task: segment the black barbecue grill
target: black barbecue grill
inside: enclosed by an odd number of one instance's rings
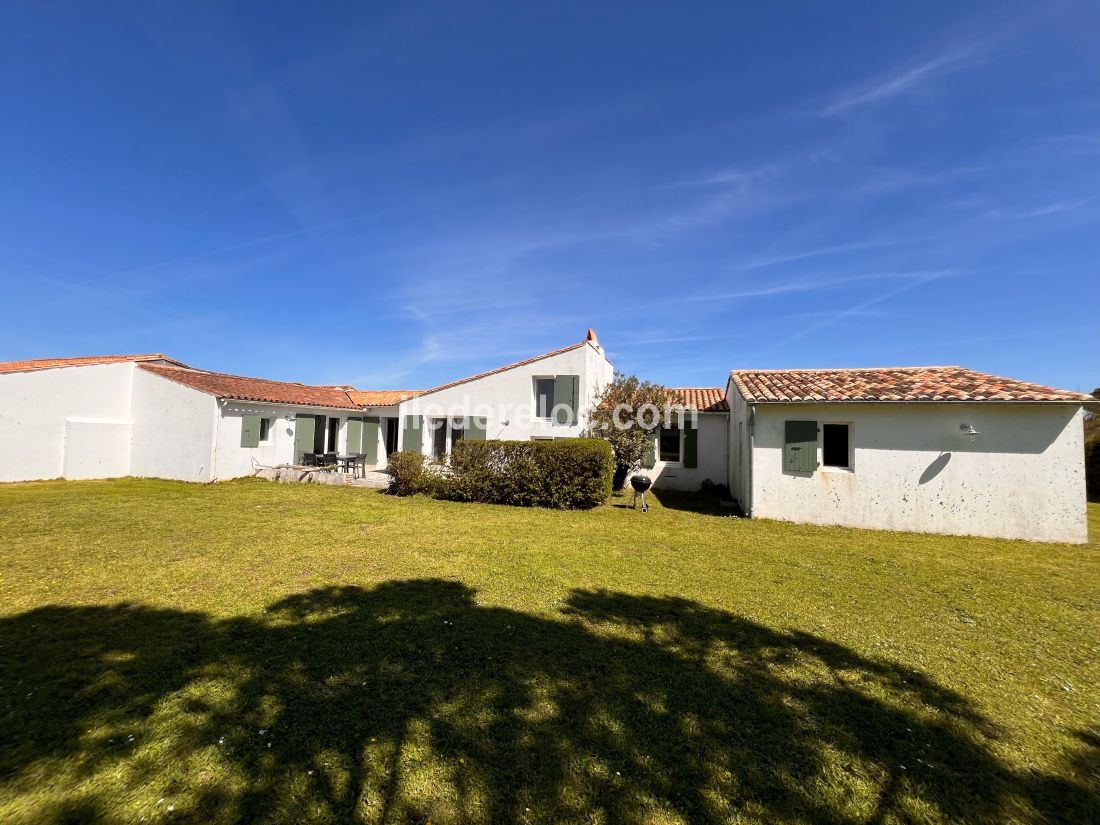
[[[640,495],[642,504],[641,509],[643,513],[648,511],[648,505],[646,501],[645,494],[652,486],[652,479],[646,475],[633,475],[630,481],[631,485],[634,490],[634,498],[632,502],[632,510],[635,506],[639,495]]]

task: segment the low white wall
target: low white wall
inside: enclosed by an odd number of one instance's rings
[[[132,429],[129,474],[140,477],[153,477],[198,482],[212,480],[213,439],[217,400],[212,396],[138,368],[133,373],[132,406]]]
[[[588,344],[564,353],[403,402],[399,408],[401,420],[400,448],[403,449],[404,416],[441,417],[479,416],[487,418],[486,438],[493,440],[527,440],[533,437],[578,437],[587,426],[587,413],[600,389],[612,380],[613,368],[602,352]],[[534,404],[534,378],[555,375],[579,375],[577,424],[570,426],[522,415],[520,408],[532,409]],[[422,451],[428,455],[431,445],[431,431],[425,430],[422,436]]]
[[[132,362],[62,368],[0,375],[0,481],[17,481],[56,478],[64,475],[67,467],[84,478],[97,465],[110,475],[126,475],[129,460],[128,437],[120,437],[119,430],[129,427]],[[86,426],[75,426],[67,435],[67,421],[81,419]],[[90,422],[110,422],[96,429]],[[72,453],[72,459],[66,463],[66,449]]]
[[[648,475],[654,480],[654,488],[684,491],[698,491],[703,481],[709,479],[716,484],[726,484],[728,471],[728,416],[723,413],[700,413],[698,417],[698,437],[697,468],[686,468],[679,462],[665,462],[657,460],[653,468],[643,468],[636,473]]]
[[[756,405],[752,473],[752,516],[857,527],[1079,543],[1087,540],[1082,418],[1081,408],[1068,405],[947,404],[925,403],[904,404]],[[783,472],[784,422],[788,420],[851,423],[854,459],[852,471],[819,468],[811,475],[800,475]],[[959,430],[963,422],[981,432],[973,442]]]

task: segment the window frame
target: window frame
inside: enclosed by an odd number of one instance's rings
[[[258,427],[258,441],[259,445],[269,446],[274,444],[275,440],[275,418],[271,416],[260,416]]]
[[[549,375],[536,375],[532,377],[532,383],[534,403],[533,409],[534,413],[533,418],[538,421],[547,422],[551,422],[554,420],[555,392],[555,376]],[[540,399],[539,386],[540,382],[548,382],[550,387],[549,400],[545,410],[545,415],[541,414],[539,401]]]
[[[429,458],[435,462],[441,462],[445,461],[449,453],[449,445],[450,441],[449,437],[450,419],[443,417],[427,417],[429,423],[427,429],[431,431],[431,438],[429,446]],[[442,453],[438,455],[436,453],[438,442],[438,434],[440,430],[443,434],[442,445]]]
[[[820,469],[825,472],[846,472],[851,473],[855,472],[854,449],[854,424],[850,421],[828,421],[824,420],[819,422],[820,430]],[[842,426],[847,428],[847,464],[843,466],[826,463],[826,450],[825,445],[826,427]]]

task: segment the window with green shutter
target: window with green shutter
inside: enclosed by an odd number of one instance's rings
[[[555,416],[554,420],[556,424],[571,426],[577,424],[577,417],[579,382],[579,375],[559,375],[554,377],[553,400],[555,411]]]
[[[468,417],[465,419],[464,434],[464,438],[468,440],[476,440],[481,441],[486,440],[487,420],[485,417]]]
[[[246,448],[251,448],[258,447],[260,440],[260,425],[261,417],[257,415],[243,415],[242,420],[241,447]]]
[[[686,420],[684,424],[683,451],[683,466],[686,468],[698,468],[698,421]]]
[[[418,453],[422,452],[422,423],[419,416],[408,415],[404,417],[401,448],[404,451],[408,451]]]
[[[814,473],[818,467],[817,446],[818,425],[817,421],[794,421],[784,421],[784,433],[783,466],[784,472],[795,473]]]

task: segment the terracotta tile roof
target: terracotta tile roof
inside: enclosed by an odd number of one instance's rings
[[[669,388],[669,392],[674,398],[676,394],[683,399],[684,404],[687,409],[695,409],[701,412],[728,412],[729,408],[723,388],[715,387],[705,387],[701,388]]]
[[[420,395],[422,391],[418,390],[363,390],[349,389],[348,394],[353,402],[361,406],[384,406],[393,405]]]
[[[585,340],[560,349],[545,353],[517,362],[503,366],[423,391],[420,395],[426,395],[447,389],[513,369],[531,364],[544,359],[563,354],[570,351],[587,345],[591,341]]]
[[[905,402],[928,401],[941,402],[982,401],[1019,402],[1081,402],[1090,399],[1084,394],[982,373],[956,366],[858,369],[774,370],[735,370],[730,373],[734,384],[747,401],[755,403],[782,402]]]
[[[127,362],[144,362],[161,361],[184,367],[188,366],[171,358],[162,353],[145,354],[92,356],[69,358],[38,359],[6,362],[0,362],[0,373],[43,370],[54,368],[108,364]]]
[[[298,383],[267,380],[156,364],[141,364],[140,368],[176,382],[221,398],[346,409],[359,409],[360,405],[351,399],[347,391],[330,387],[311,386]]]

